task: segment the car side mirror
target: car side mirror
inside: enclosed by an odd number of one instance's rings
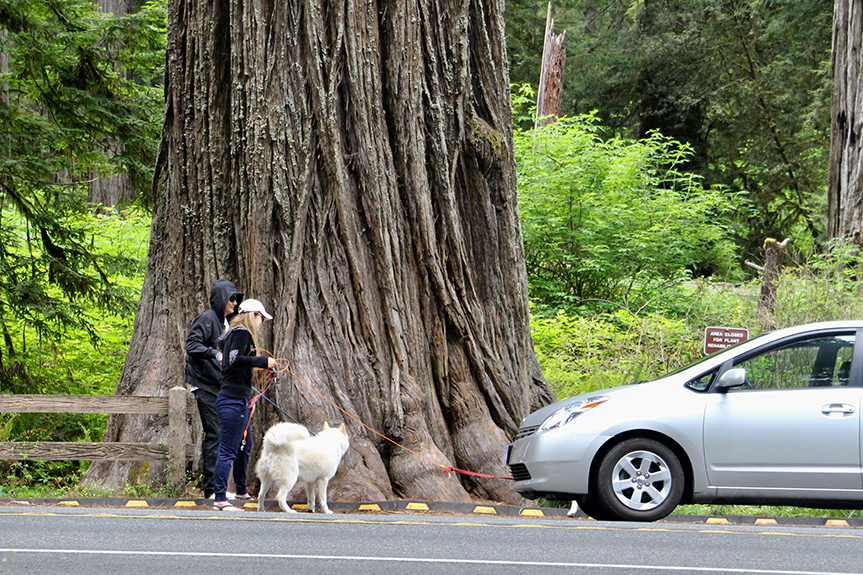
[[[746,372],[745,368],[735,368],[724,372],[717,382],[716,388],[720,393],[724,393],[731,389],[743,386],[746,382]]]

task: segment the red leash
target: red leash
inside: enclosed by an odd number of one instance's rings
[[[471,476],[476,476],[486,478],[492,478],[499,479],[508,480],[512,481],[514,479],[510,477],[504,477],[484,474],[465,470],[449,466],[451,467],[447,467],[443,470],[445,474],[452,471],[463,474]]]
[[[347,416],[356,421],[365,428],[371,432],[401,448],[443,469],[444,474],[454,471],[466,475],[487,478],[491,478],[512,481],[514,478],[490,475],[469,471],[453,467],[445,467],[441,464],[435,462],[419,453],[413,451],[390,438],[373,429],[354,416],[343,409],[327,398],[313,387],[291,371],[287,366],[289,361],[276,358],[278,362],[282,360],[285,364],[283,368],[280,364],[279,369],[275,369],[275,372],[286,371],[320,397]],[[249,420],[251,420],[251,415],[254,411],[254,405],[261,396],[267,391],[274,376],[274,371],[268,371],[268,382],[266,387],[250,401],[250,406],[251,410]],[[244,434],[243,444],[249,427],[247,422],[247,428]],[[265,350],[256,350],[271,354]]]
[[[251,421],[252,416],[255,410],[255,405],[258,400],[269,388],[273,380],[273,372],[269,371],[266,374],[267,383],[258,394],[253,397],[248,403],[248,406],[250,410],[247,422],[244,431],[240,449],[242,450],[245,446]]]

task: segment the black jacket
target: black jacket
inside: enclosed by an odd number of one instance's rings
[[[215,281],[211,289],[210,300],[211,308],[196,317],[191,326],[186,342],[185,371],[185,382],[189,384],[214,394],[218,394],[220,388],[221,366],[217,358],[218,351],[217,344],[219,338],[225,330],[224,310],[231,296],[237,296],[238,301],[242,300],[243,293],[229,280],[220,279]]]
[[[254,343],[250,332],[242,326],[231,328],[222,338],[221,342],[223,349],[221,384],[220,395],[236,399],[250,399],[252,395],[253,376],[252,368],[268,368],[268,358],[264,355],[259,356],[251,355],[254,347]]]

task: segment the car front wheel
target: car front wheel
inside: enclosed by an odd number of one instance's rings
[[[615,446],[605,455],[600,464],[597,477],[597,501],[604,509],[610,518],[629,521],[656,521],[670,514],[680,501],[683,493],[684,473],[678,458],[667,446],[656,440],[644,438],[632,438],[624,441]]]

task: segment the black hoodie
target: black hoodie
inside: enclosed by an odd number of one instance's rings
[[[252,368],[266,369],[268,365],[268,357],[264,355],[253,355],[254,341],[250,332],[244,326],[238,326],[229,330],[222,338],[220,343],[224,350],[220,394],[233,399],[252,399],[253,374]]]
[[[191,385],[217,395],[220,389],[221,366],[217,358],[218,353],[217,344],[219,338],[225,330],[224,310],[230,298],[235,295],[238,303],[243,299],[243,294],[231,281],[220,279],[215,281],[211,289],[210,300],[211,308],[196,317],[192,324],[186,341],[185,382]]]

